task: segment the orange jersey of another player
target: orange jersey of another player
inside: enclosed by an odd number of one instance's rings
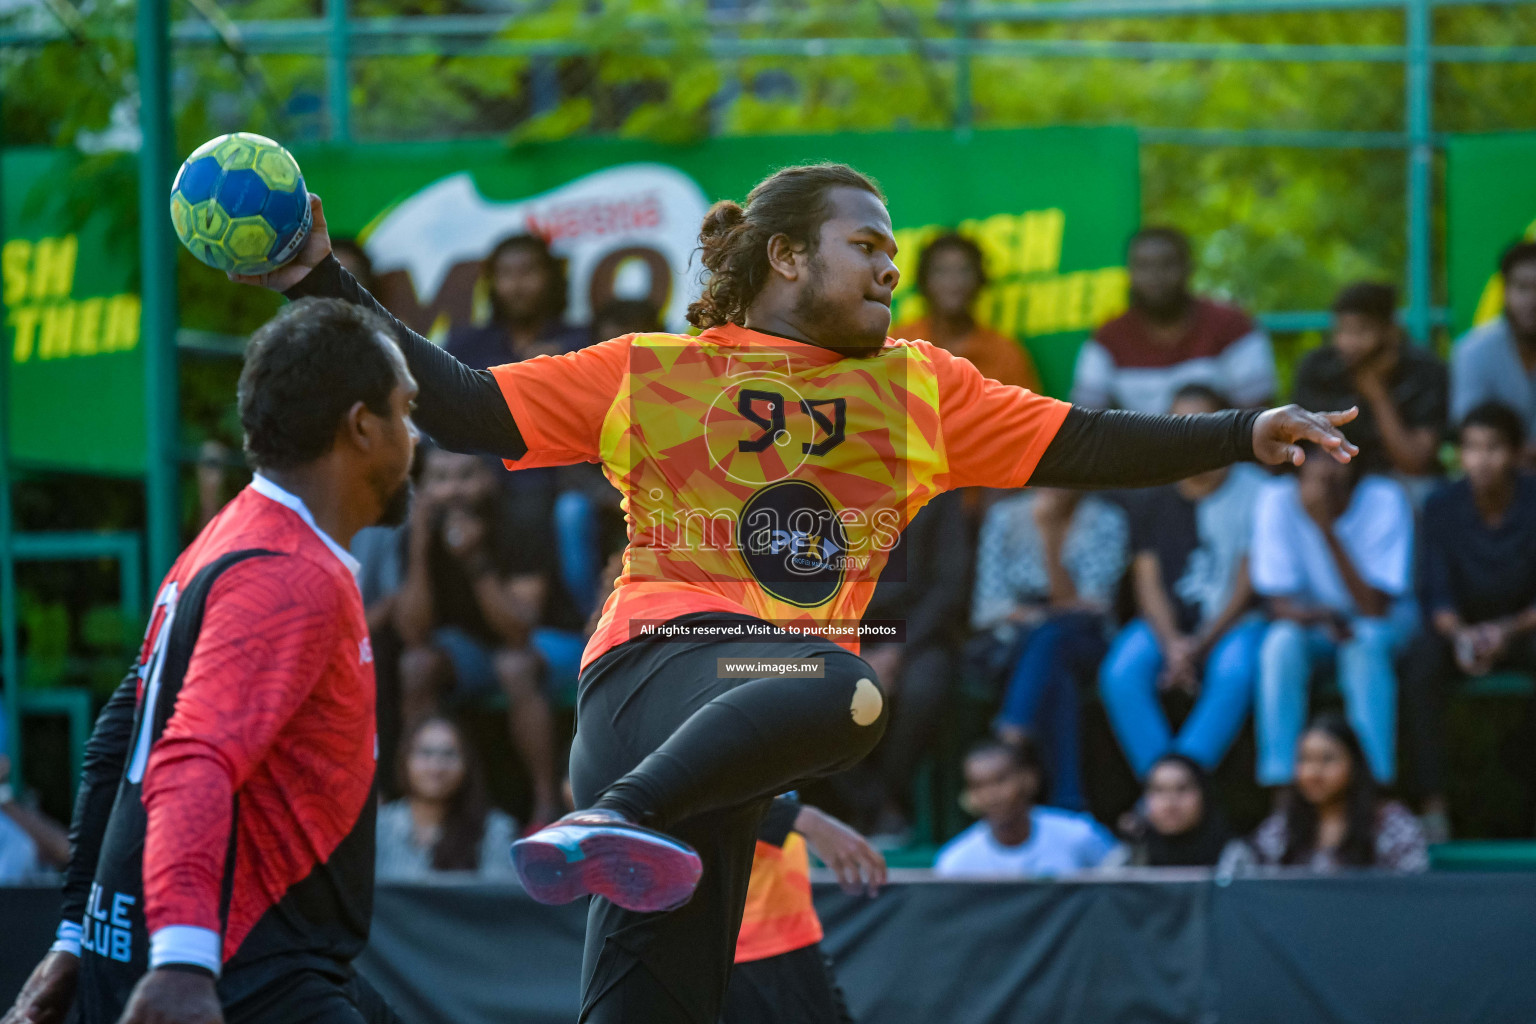
[[[809,875],[809,857],[804,837],[791,831],[780,845],[760,838],[756,845],[745,908],[737,939],[735,963],[744,963],[781,955],[820,942],[823,936],[823,930],[814,906]]]
[[[726,324],[695,337],[661,334],[627,336],[564,355],[539,357],[492,370],[527,446],[527,455],[506,464],[512,469],[595,461],[622,494],[629,532],[623,570],[584,655],[583,665],[653,624],[695,612],[735,612],[823,635],[857,652],[856,628],[893,545],[911,518],[933,496],[952,487],[1023,487],[1066,415],[1068,404],[986,379],[970,363],[925,342],[890,341],[871,357],[845,357],[815,346]]]

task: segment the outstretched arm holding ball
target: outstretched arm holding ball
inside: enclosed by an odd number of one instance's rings
[[[293,299],[309,296],[335,297],[373,309],[393,324],[395,337],[419,386],[415,421],[441,446],[454,451],[486,453],[504,459],[517,459],[528,450],[497,383],[488,371],[471,369],[394,317],[346,271],[334,257],[320,196],[309,194],[311,225],[306,241],[292,260],[277,268],[261,274],[228,273],[229,279],[278,291]]]
[[[1318,414],[1290,405],[1267,410],[1234,411],[1195,417],[1169,417],[1123,411],[1073,408],[1040,462],[1032,481],[1040,485],[1078,488],[1150,486],[1176,480],[1238,461],[1252,460],[1271,465],[1303,462],[1302,442],[1312,442],[1338,461],[1349,461],[1359,451],[1338,428],[1358,416],[1358,409]],[[347,299],[375,309],[395,323],[395,335],[421,388],[417,421],[440,445],[454,450],[486,452],[504,458],[517,458],[526,451],[522,437],[490,372],[471,370],[389,314],[333,257],[321,198],[310,194],[312,226],[305,244],[288,264],[261,275],[228,274],[231,280],[279,291],[292,298],[314,295]]]

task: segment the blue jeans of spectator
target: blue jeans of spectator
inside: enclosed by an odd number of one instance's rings
[[[598,512],[591,498],[585,493],[575,489],[562,492],[555,500],[553,510],[559,569],[564,586],[583,616],[588,616],[595,610],[599,597],[598,590],[601,559]]]
[[[1027,731],[1039,741],[1048,774],[1049,803],[1072,810],[1085,807],[1080,758],[1079,685],[1091,680],[1106,649],[1102,616],[1085,612],[1066,612],[1050,616],[1029,633],[1007,683],[997,724]]]
[[[457,626],[443,626],[432,631],[431,644],[449,660],[454,675],[456,692],[462,697],[479,698],[498,692],[498,685],[493,655],[494,645]],[[535,627],[530,636],[531,645],[544,662],[543,682],[546,695],[560,697],[568,702],[573,693],[586,638],[578,633],[546,627]]]
[[[1158,679],[1166,663],[1155,632],[1144,619],[1133,620],[1116,637],[1099,673],[1099,689],[1109,721],[1137,778],[1142,780],[1158,758],[1176,751],[1213,770],[1232,744],[1250,707],[1261,645],[1267,624],[1257,617],[1239,621],[1216,640],[1205,660],[1198,699],[1175,738],[1158,698]]]
[[[1333,661],[1348,720],[1358,735],[1374,777],[1384,785],[1395,779],[1395,740],[1397,709],[1397,681],[1394,664],[1395,653],[1411,633],[1411,622],[1405,614],[1379,618],[1357,617],[1348,620],[1352,635],[1348,641],[1336,644],[1325,630],[1281,619],[1270,623],[1261,646],[1255,722],[1258,751],[1257,781],[1266,786],[1286,785],[1293,777],[1297,743],[1303,730],[1307,711],[1309,682],[1317,666]]]
[[[544,661],[546,673],[546,690],[563,704],[574,707],[577,678],[579,674],[581,658],[588,640],[583,634],[547,627],[537,627],[532,631],[531,642]]]

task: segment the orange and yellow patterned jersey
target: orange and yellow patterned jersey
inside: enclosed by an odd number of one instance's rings
[[[986,379],[968,362],[925,342],[888,341],[876,355],[859,358],[727,324],[694,337],[664,334],[631,335],[568,354],[531,359],[492,370],[529,450],[510,469],[597,461],[621,494],[629,533],[624,568],[584,656],[583,665],[652,624],[694,612],[727,611],[820,633],[856,651],[855,629],[893,545],[913,515],[937,493],[960,486],[1023,487],[1066,414],[1067,404]]]
[[[756,845],[743,917],[738,933],[734,962],[739,964],[781,955],[820,942],[823,937],[823,930],[814,906],[809,871],[809,856],[804,837],[792,831],[780,846],[759,839]]]

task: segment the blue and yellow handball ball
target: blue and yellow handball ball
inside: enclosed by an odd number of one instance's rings
[[[260,275],[276,269],[295,257],[307,237],[312,223],[307,191],[299,166],[290,153],[278,143],[263,136],[241,132],[220,136],[200,146],[184,161],[171,190],[170,211],[175,230],[182,243],[200,262],[230,273]]]

